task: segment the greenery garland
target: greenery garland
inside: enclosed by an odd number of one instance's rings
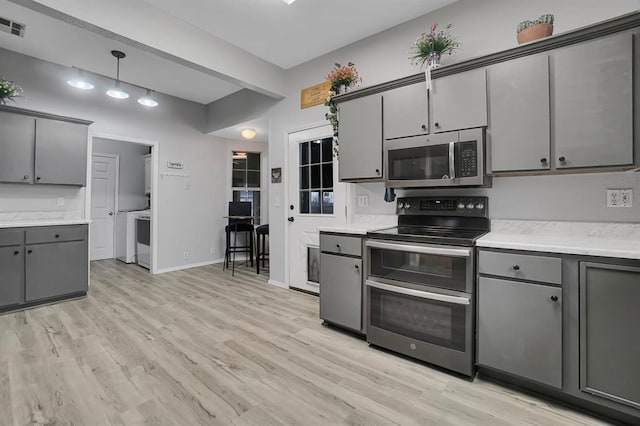
[[[346,89],[353,86],[362,81],[353,63],[349,62],[346,66],[342,66],[338,63],[334,63],[335,67],[329,74],[325,80],[331,82],[331,87],[327,98],[324,105],[329,107],[329,112],[325,114],[325,118],[329,121],[333,128],[334,156],[338,158],[338,148],[339,144],[338,139],[338,110],[337,105],[333,99],[338,94],[346,92]]]
[[[4,78],[0,78],[0,104],[6,105],[7,100],[14,101],[16,97],[20,97],[22,93],[22,88],[16,84],[12,81],[5,80]]]

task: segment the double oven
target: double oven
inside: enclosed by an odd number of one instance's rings
[[[473,376],[475,281],[475,240],[488,231],[486,199],[482,197],[407,199],[399,199],[399,227],[369,233],[366,245],[365,313],[367,341],[372,344],[404,354],[468,376]]]

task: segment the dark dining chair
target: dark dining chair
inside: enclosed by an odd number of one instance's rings
[[[256,258],[257,274],[260,274],[260,264],[262,261],[262,268],[265,269],[265,261],[269,261],[269,254],[267,250],[267,238],[269,234],[269,224],[259,225],[255,230],[256,234]]]
[[[226,241],[224,269],[229,269],[229,261],[232,265],[232,275],[235,275],[235,261],[236,253],[244,253],[248,255],[248,260],[253,268],[254,236],[254,230],[253,219],[236,219],[229,217],[228,223],[225,227]],[[229,202],[228,211],[228,216],[252,216],[251,202]],[[244,241],[239,243],[238,240],[238,234],[244,235]],[[232,240],[232,233],[233,235],[233,243]]]

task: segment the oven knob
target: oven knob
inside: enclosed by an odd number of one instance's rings
[[[406,209],[410,209],[411,208],[411,204],[407,203],[405,203],[405,207]]]
[[[468,203],[466,207],[468,208],[466,209],[473,209],[475,207],[473,203]]]
[[[484,208],[484,204],[483,203],[479,203],[475,205],[476,209],[481,210]]]
[[[398,203],[398,208],[402,209],[404,208],[404,204],[401,202]]]
[[[457,206],[458,209],[463,209],[465,208],[465,204],[461,202],[461,204],[460,202]]]

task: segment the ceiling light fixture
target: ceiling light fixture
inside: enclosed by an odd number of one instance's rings
[[[283,0],[287,5],[291,5],[295,0]]]
[[[112,50],[111,53],[117,60],[117,73],[114,87],[108,90],[106,93],[109,96],[118,99],[127,99],[129,96],[129,94],[121,89],[120,80],[119,78],[120,60],[126,57],[126,55],[124,52],[116,50]]]
[[[253,139],[256,135],[256,130],[251,128],[244,128],[246,129],[242,129],[240,133],[242,137],[248,140],[249,140]]]
[[[142,105],[148,107],[154,107],[158,106],[158,102],[152,97],[152,93],[150,89],[146,89],[146,95],[143,96],[139,98],[137,102]]]
[[[86,78],[82,69],[77,69],[76,76],[72,79],[66,82],[72,87],[84,90],[89,90],[94,89],[94,85]]]

